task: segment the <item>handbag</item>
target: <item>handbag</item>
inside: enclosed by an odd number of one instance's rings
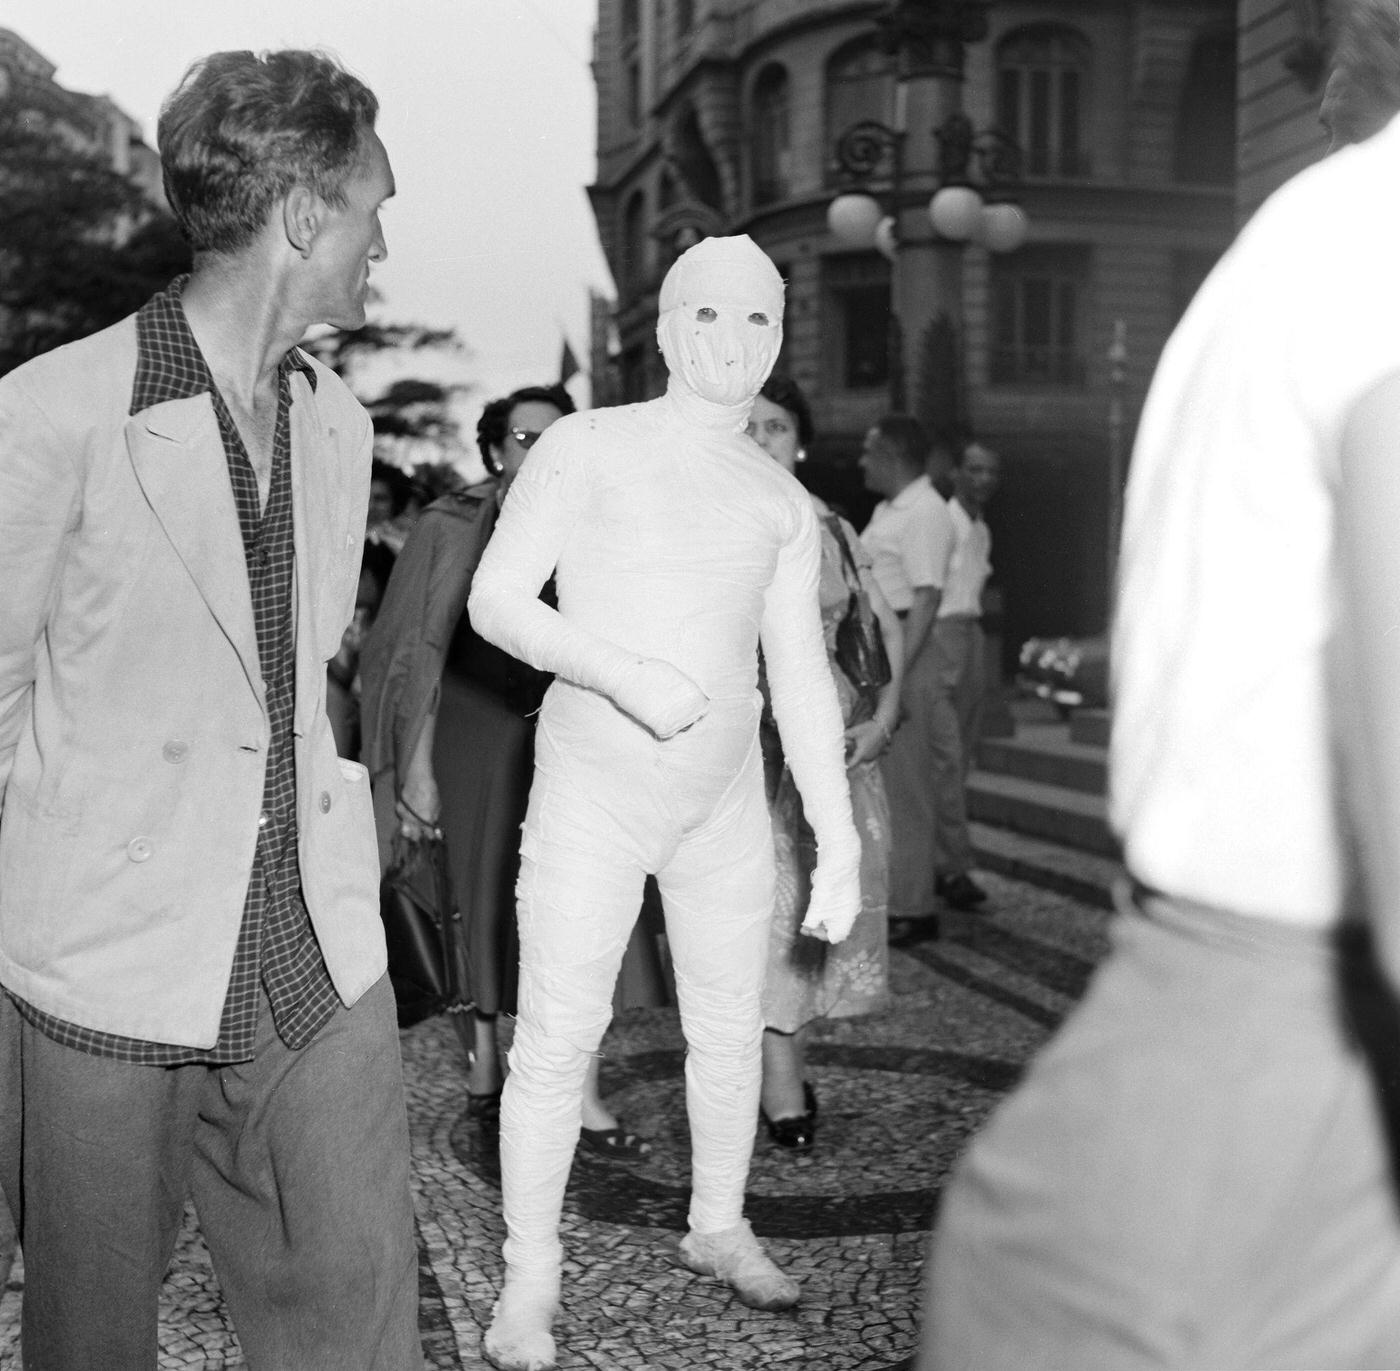
[[[860,573],[839,520],[833,515],[827,518],[828,526],[842,551],[843,575],[850,590],[847,608],[835,631],[835,662],[857,693],[858,703],[852,722],[860,722],[874,715],[880,692],[891,680],[892,672],[881,629],[860,579]]]
[[[395,838],[390,864],[381,882],[380,905],[387,946],[389,974],[397,1005],[399,1027],[407,1027],[439,1013],[461,1016],[471,1008],[466,951],[461,918],[452,895],[444,841],[436,836],[411,840],[398,833]]]

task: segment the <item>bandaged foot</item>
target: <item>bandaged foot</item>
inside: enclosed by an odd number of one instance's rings
[[[801,1289],[797,1282],[786,1276],[762,1250],[747,1221],[742,1221],[737,1227],[708,1235],[690,1231],[679,1245],[680,1259],[687,1268],[698,1274],[714,1276],[731,1286],[742,1303],[755,1309],[776,1310],[789,1308],[797,1304]]]
[[[503,1290],[493,1310],[492,1322],[483,1339],[482,1349],[486,1360],[500,1371],[553,1371],[557,1364],[555,1343],[550,1330],[559,1305],[560,1280],[557,1272],[522,1275],[508,1272]]]

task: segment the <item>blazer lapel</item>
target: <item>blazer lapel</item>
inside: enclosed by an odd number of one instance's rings
[[[137,479],[155,515],[213,615],[237,651],[254,692],[262,699],[260,664],[242,536],[222,442],[212,407],[206,395],[157,404],[128,419],[126,426],[127,447]]]
[[[291,381],[293,401],[290,408],[293,509],[295,546],[297,699],[296,728],[300,734],[308,729],[327,660],[340,645],[327,639],[345,628],[337,613],[344,607],[347,619],[351,605],[342,601],[349,592],[343,581],[344,560],[348,547],[343,514],[344,495],[336,434],[324,428],[313,391],[305,377],[294,371]]]

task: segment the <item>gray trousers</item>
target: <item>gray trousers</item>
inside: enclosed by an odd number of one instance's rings
[[[392,989],[384,977],[350,1009],[341,1009],[308,1046],[293,1052],[277,1037],[264,999],[253,1061],[231,1066],[149,1067],[114,1061],[61,1046],[25,1022],[0,991],[0,1178],[21,1233],[25,1269],[22,1333],[26,1371],[144,1371],[157,1365],[157,1313],[160,1288],[179,1232],[185,1197],[191,1194],[250,1371],[416,1371],[422,1364],[417,1327],[417,1262],[410,1191],[407,1128]]]
[[[1162,1368],[1400,1368],[1400,1213],[1394,1164],[1396,1025],[1392,999],[1366,964],[1340,954],[1334,934],[1157,898],[1122,907],[1112,927],[1113,946],[1084,999],[964,1155],[943,1197],[932,1249],[920,1371],[1147,1371]]]
[[[973,863],[966,802],[966,780],[975,759],[980,734],[987,679],[984,638],[978,619],[970,615],[952,615],[937,619],[932,630],[940,700],[935,716],[936,738],[932,754],[934,807],[934,860],[936,872],[946,875],[969,871]]]
[[[982,632],[975,618],[956,616],[935,621],[928,640],[906,671],[903,695],[906,712],[880,762],[889,800],[891,823],[890,918],[917,918],[935,910],[935,874],[951,875],[971,869],[972,855],[966,815],[965,781],[979,729],[986,678]]]
[[[0,1192],[0,1292],[5,1288],[13,1262],[17,1239],[17,1235],[8,1204]]]

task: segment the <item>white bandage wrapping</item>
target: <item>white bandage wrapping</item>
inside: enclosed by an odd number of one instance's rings
[[[656,401],[564,417],[543,434],[514,481],[474,582],[468,609],[477,632],[518,658],[557,676],[541,711],[534,783],[522,843],[520,1015],[502,1112],[502,1167],[508,1267],[523,1274],[558,1266],[558,1220],[577,1131],[583,1061],[601,1035],[616,972],[649,870],[661,883],[688,1045],[687,1092],[693,1151],[692,1223],[703,1232],[738,1226],[757,1109],[763,961],[773,900],[773,856],[757,748],[757,651],[761,642],[782,743],[819,845],[807,930],[839,941],[859,910],[859,849],[846,782],[842,723],[818,611],[819,530],[807,492],[743,433],[749,409],[781,343],[782,286],[770,262],[746,239],[708,240],[681,258],[663,290],[662,341],[672,372],[668,393]],[[556,579],[558,610],[537,598],[551,573]]]

